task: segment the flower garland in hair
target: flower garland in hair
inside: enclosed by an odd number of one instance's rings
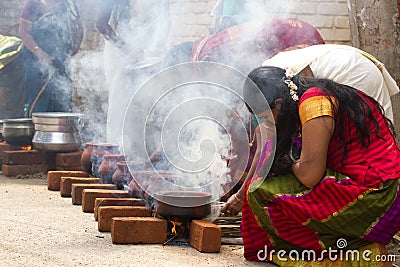
[[[286,71],[286,79],[283,81],[286,83],[290,90],[290,94],[293,100],[295,101],[299,101],[299,98],[297,92],[298,88],[296,84],[292,81],[292,79],[294,75],[293,73],[287,70]]]

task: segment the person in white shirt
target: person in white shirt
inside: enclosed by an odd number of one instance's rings
[[[392,105],[390,97],[398,93],[400,89],[383,64],[371,55],[361,50],[347,45],[327,44],[321,44],[293,50],[281,52],[267,60],[261,65],[266,66],[274,66],[286,69],[294,74],[300,74],[306,76],[312,76],[318,78],[325,78],[359,89],[379,102],[384,109],[386,117],[393,121],[393,116]]]

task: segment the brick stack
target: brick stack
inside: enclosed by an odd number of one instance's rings
[[[129,197],[128,192],[123,190],[117,190],[111,189],[113,190],[105,189],[84,189],[82,193],[82,208],[83,212],[90,213],[94,213],[94,209],[95,201],[96,198],[124,198]]]
[[[112,220],[111,232],[112,242],[115,244],[161,244],[166,241],[167,225],[167,221],[162,219],[151,217],[114,217]]]
[[[60,189],[61,178],[64,177],[84,177],[89,178],[89,174],[87,172],[81,171],[48,171],[47,176],[47,182],[48,190],[53,191],[59,191]]]
[[[111,190],[112,189],[116,190],[118,188],[113,184],[82,184],[78,183],[76,184],[72,184],[71,190],[72,202],[73,205],[82,205],[82,200],[83,190],[88,189],[107,189]]]
[[[191,246],[195,248],[201,252],[205,252],[210,253],[219,252],[221,247],[221,229],[216,225],[212,223],[207,221],[197,220],[192,220],[190,227],[190,236],[189,238]]]
[[[84,171],[84,169],[81,163],[82,151],[76,151],[78,152],[62,153],[57,153],[55,156],[55,160],[56,170],[63,171]]]
[[[147,207],[141,206],[101,206],[98,210],[98,230],[102,232],[110,232],[112,225],[112,219],[115,217],[151,217],[151,211]]]
[[[10,145],[5,142],[0,142],[0,166],[2,166],[4,162],[5,155],[5,151],[9,151],[11,149],[10,146]]]
[[[98,211],[99,207],[108,206],[144,206],[144,203],[142,199],[134,198],[97,198],[95,199],[94,216],[96,222],[98,219]]]
[[[89,178],[71,177],[61,177],[60,186],[60,195],[63,197],[71,197],[72,195],[72,185],[75,184],[99,184],[100,182],[100,178]]]
[[[3,163],[2,168],[2,172],[7,176],[28,175],[42,172],[42,152],[38,150],[15,150],[13,151],[3,151],[1,152]],[[8,146],[2,146],[3,148]]]

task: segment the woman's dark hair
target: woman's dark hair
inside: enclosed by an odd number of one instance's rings
[[[277,67],[266,66],[254,69],[247,77],[254,83],[255,83],[269,104],[273,103],[277,98],[283,98],[281,110],[278,115],[278,122],[276,125],[277,138],[276,151],[270,174],[280,175],[290,172],[293,161],[290,156],[290,151],[292,147],[292,137],[297,135],[300,127],[300,120],[298,112],[298,106],[299,102],[292,99],[288,85],[284,82],[286,79],[286,71]],[[325,79],[319,79],[295,75],[291,80],[297,85],[298,89],[297,93],[300,98],[309,88],[316,87],[322,90],[331,102],[333,108],[335,119],[338,120],[335,130],[337,132],[344,149],[343,162],[347,157],[348,151],[344,137],[344,132],[350,123],[354,123],[359,140],[363,147],[368,147],[370,143],[369,129],[367,123],[368,118],[374,123],[376,133],[379,137],[379,125],[370,107],[361,96],[359,92],[350,86],[339,84],[331,80]],[[254,90],[248,81],[244,87],[244,100],[249,103],[252,108],[251,112],[260,113],[263,111],[257,110],[256,103],[252,98],[254,95]],[[393,135],[393,126],[390,120],[386,119],[390,126]],[[339,105],[335,106],[331,97],[335,98]],[[381,113],[384,114],[382,107],[378,103]],[[343,116],[340,114],[346,114],[349,116]]]

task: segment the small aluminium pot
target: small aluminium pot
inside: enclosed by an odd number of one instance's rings
[[[4,139],[7,143],[11,145],[20,146],[31,145],[34,134],[35,133],[33,124],[32,119],[26,118],[22,118],[20,119],[11,119],[3,120],[3,124],[2,135]]]
[[[79,131],[80,126],[79,122],[83,114],[75,113],[53,112],[42,112],[40,113],[33,113],[32,117],[36,132],[33,138],[33,146],[38,149],[48,152],[71,152],[80,150],[82,140]]]

